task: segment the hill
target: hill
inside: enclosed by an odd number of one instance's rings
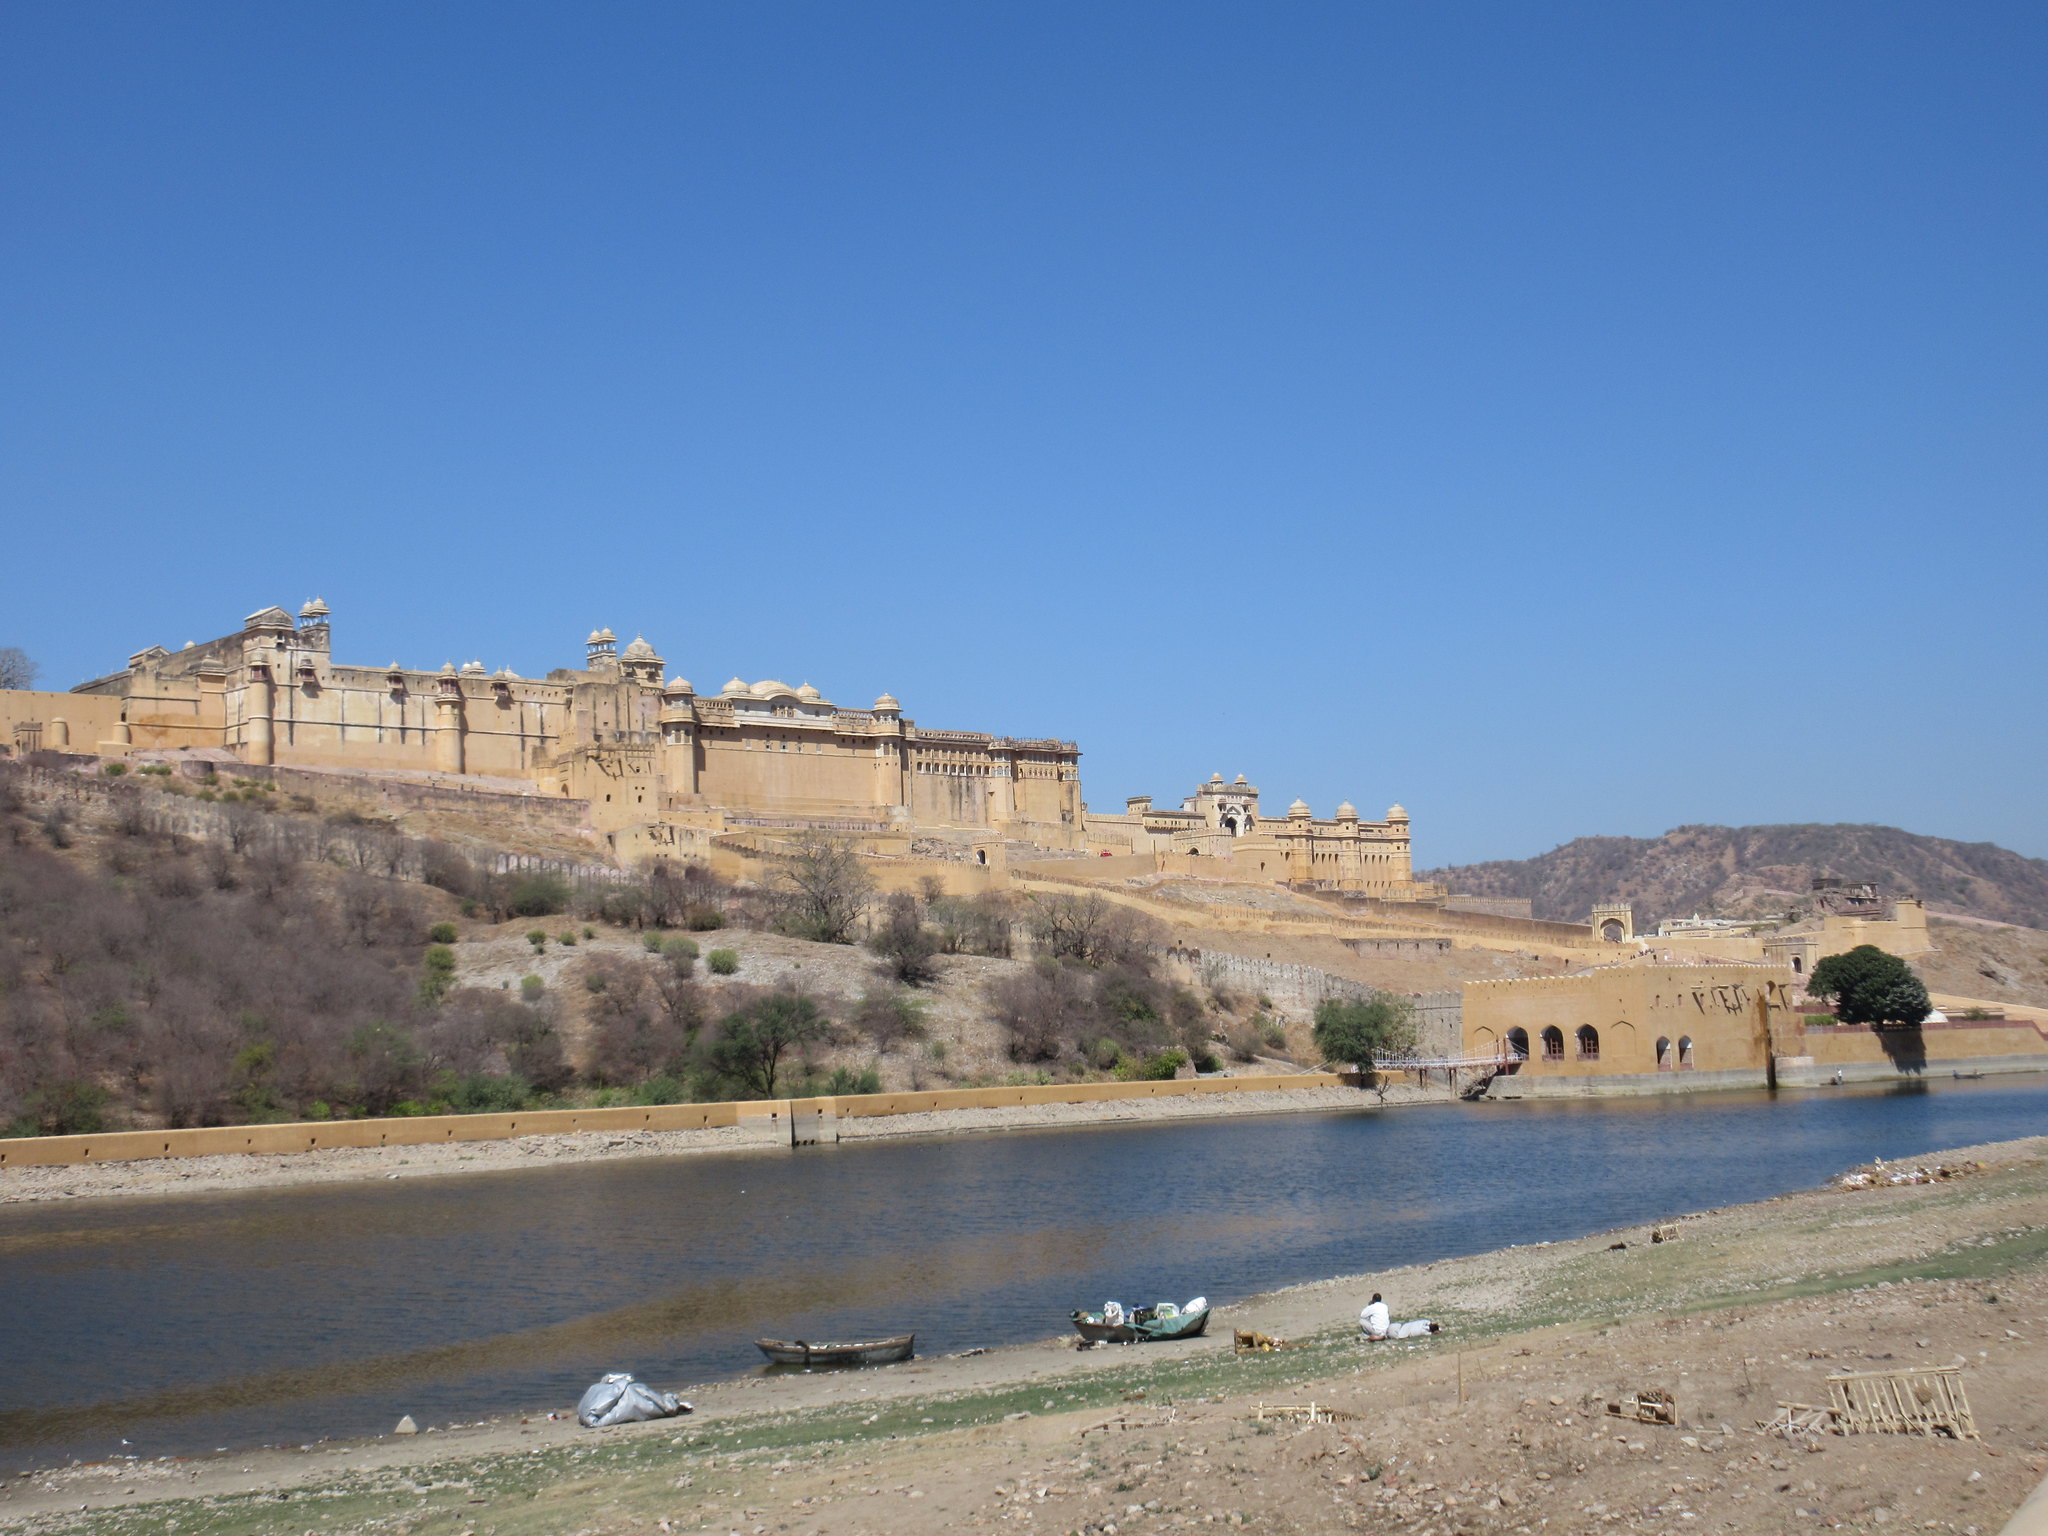
[[[1798,824],[1744,827],[1684,826],[1656,838],[1584,837],[1531,859],[1490,862],[1419,872],[1418,878],[1443,881],[1457,894],[1530,898],[1535,917],[1583,922],[1595,902],[1632,901],[1639,927],[1690,914],[1745,916],[1779,912],[1804,903],[1816,875],[1875,882],[1895,892],[1920,895],[1932,910],[2048,929],[2048,861],[2029,858],[1990,843],[1964,843],[1871,824]]]

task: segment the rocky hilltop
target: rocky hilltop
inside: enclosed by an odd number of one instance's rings
[[[1990,843],[1964,843],[1873,824],[1793,824],[1734,828],[1708,825],[1681,826],[1657,838],[1582,837],[1531,859],[1494,861],[1418,872],[1418,879],[1444,881],[1455,893],[1530,899],[1535,917],[1583,922],[1594,902],[1630,900],[1639,926],[1693,913],[1738,916],[1780,912],[1803,903],[1816,876],[1875,882],[1897,892],[1919,894],[1934,911],[2048,929],[2048,861],[2029,858]]]

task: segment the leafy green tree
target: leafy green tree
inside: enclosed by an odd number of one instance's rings
[[[1873,945],[1862,945],[1842,954],[1827,956],[1816,964],[1806,986],[1810,995],[1834,1001],[1837,1019],[1845,1023],[1876,1026],[1915,1026],[1924,1021],[1932,1006],[1923,982],[1902,959]]]
[[[1314,1043],[1326,1061],[1347,1063],[1372,1071],[1378,1056],[1411,1048],[1416,1038],[1412,1010],[1405,1000],[1383,995],[1368,1000],[1353,998],[1325,998],[1316,1009],[1312,1033]]]
[[[827,1039],[832,1026],[812,998],[792,990],[767,993],[748,1006],[730,1014],[721,1022],[718,1037],[709,1048],[708,1059],[713,1070],[759,1098],[774,1098],[776,1077],[785,1057],[792,1051]]]

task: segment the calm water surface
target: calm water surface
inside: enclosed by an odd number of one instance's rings
[[[0,1442],[20,1466],[71,1456],[160,1455],[385,1431],[407,1411],[424,1425],[515,1409],[567,1407],[599,1373],[620,1368],[672,1387],[758,1367],[753,1337],[867,1337],[915,1328],[927,1354],[1058,1333],[1071,1306],[1207,1295],[1222,1302],[1282,1285],[1598,1230],[1805,1188],[1854,1163],[2048,1131],[2048,1080],[2016,1080],[1630,1101],[1488,1104],[1034,1132],[376,1182],[346,1186],[0,1211]]]

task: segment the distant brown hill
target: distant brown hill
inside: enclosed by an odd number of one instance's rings
[[[1530,898],[1535,917],[1584,922],[1594,902],[1633,902],[1638,927],[1690,914],[1741,916],[1774,913],[1803,903],[1817,875],[1876,882],[1899,894],[1918,894],[1935,910],[2048,929],[2048,860],[2029,858],[1990,843],[1963,843],[1876,825],[1799,824],[1745,827],[1684,826],[1656,838],[1584,837],[1527,860],[1489,862],[1420,872],[1418,878],[1443,881],[1457,894]]]

